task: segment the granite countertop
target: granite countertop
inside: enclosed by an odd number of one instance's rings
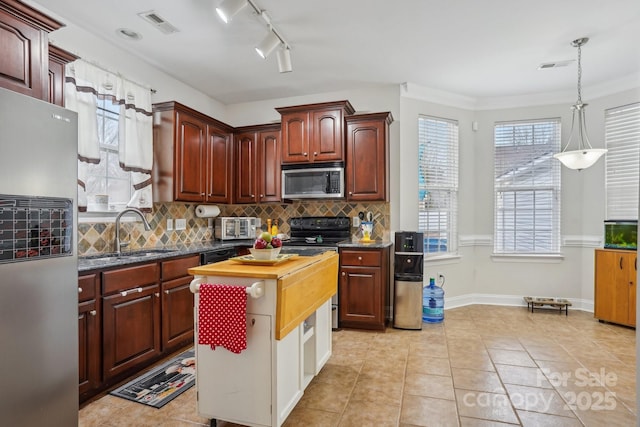
[[[147,248],[143,248],[132,251],[123,251],[119,258],[113,253],[99,253],[86,255],[78,257],[78,271],[81,272],[92,270],[124,266],[137,263],[153,261],[159,261],[164,259],[202,253],[212,250],[239,247],[250,247],[253,243],[253,239],[247,240],[213,241],[184,244],[172,246],[166,246]],[[391,246],[392,242],[385,240],[374,240],[366,243],[359,240],[354,239],[338,243],[338,248],[373,248],[377,249],[384,248]]]

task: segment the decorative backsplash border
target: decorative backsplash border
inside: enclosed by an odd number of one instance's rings
[[[195,209],[198,204],[176,203],[155,203],[151,214],[144,214],[151,226],[151,231],[145,231],[141,222],[121,222],[120,238],[124,242],[129,241],[128,249],[134,250],[162,246],[168,246],[213,240],[213,229],[208,227],[208,219],[195,217]],[[382,202],[362,203],[348,203],[336,201],[296,201],[290,204],[230,205],[217,205],[220,209],[220,216],[254,216],[260,218],[264,226],[267,219],[278,219],[280,233],[289,233],[288,218],[302,216],[340,216],[355,217],[360,212],[370,212],[375,216],[373,238],[389,240],[389,203]],[[80,256],[114,251],[115,224],[102,222],[88,223],[78,223],[78,252]],[[167,230],[167,219],[185,218],[186,222],[186,230]],[[357,235],[358,229],[353,227],[353,234]]]

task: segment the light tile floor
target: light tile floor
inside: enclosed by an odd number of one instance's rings
[[[572,310],[567,317],[554,310],[538,310],[532,314],[526,308],[474,305],[445,311],[444,324],[425,324],[421,331],[406,331],[389,328],[383,333],[342,330],[333,333],[333,355],[318,376],[310,383],[303,397],[286,421],[285,426],[403,426],[502,426],[511,425],[534,426],[636,426],[635,329],[600,323],[589,313]],[[80,410],[79,426],[139,426],[180,427],[209,425],[208,420],[197,416],[195,386],[159,410],[108,395],[87,405]],[[220,427],[236,426],[229,423],[217,422]]]

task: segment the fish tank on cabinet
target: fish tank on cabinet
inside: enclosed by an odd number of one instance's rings
[[[637,250],[637,220],[608,220],[604,222],[605,242],[603,247],[614,249]]]

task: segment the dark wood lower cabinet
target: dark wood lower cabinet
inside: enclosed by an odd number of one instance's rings
[[[159,285],[143,287],[138,291],[132,291],[126,295],[116,294],[103,297],[103,373],[105,380],[109,379],[147,361],[154,360],[160,353],[160,302]]]
[[[339,295],[339,327],[379,330],[384,330],[386,325],[386,309],[389,299],[389,248],[373,249],[360,249],[340,248]]]
[[[99,274],[87,274],[89,275],[80,276],[78,282],[79,299],[78,314],[79,349],[79,387],[80,399],[98,388],[101,382],[101,343],[100,339],[101,319],[101,311],[99,301],[96,297],[99,293]]]
[[[188,256],[80,274],[78,283],[79,291],[78,323],[79,339],[79,399],[81,403],[135,374],[162,358],[193,343],[193,295],[188,287],[193,277],[187,274],[187,269],[199,265],[199,255]]]

